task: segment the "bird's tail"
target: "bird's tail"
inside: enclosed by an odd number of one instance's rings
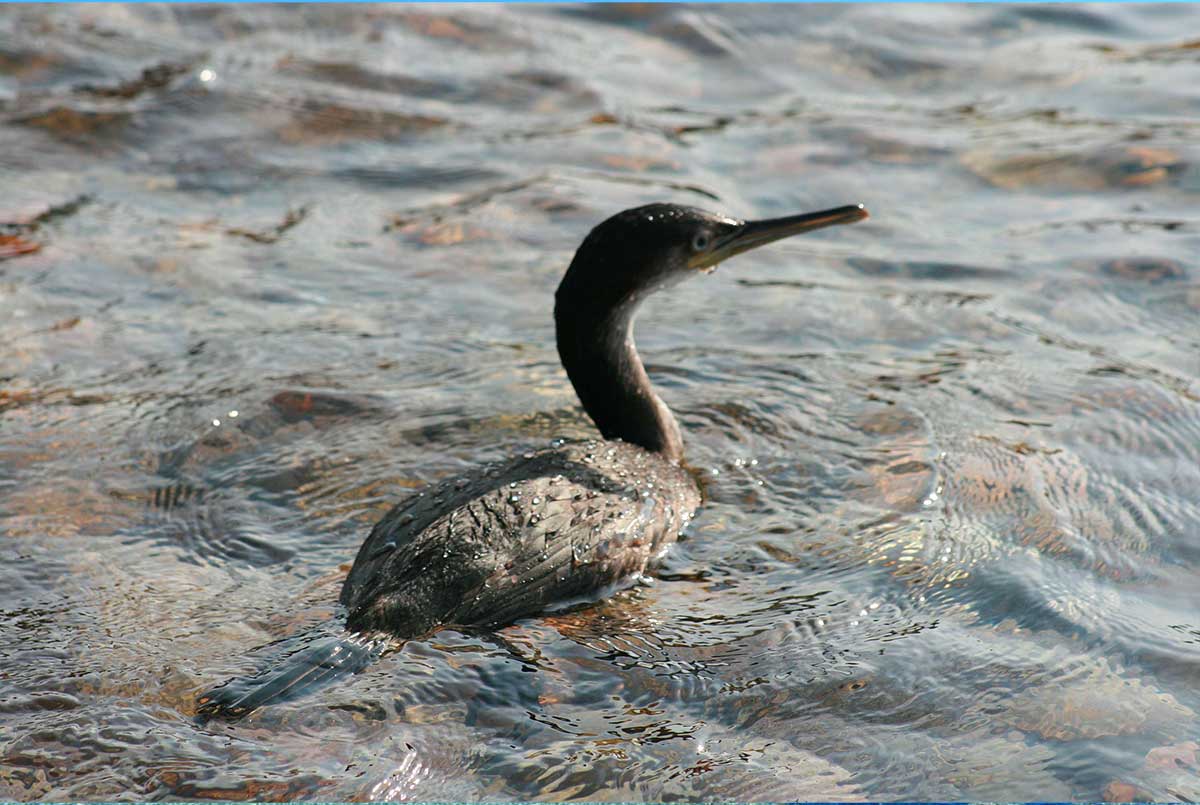
[[[296,699],[345,677],[360,672],[394,645],[389,638],[378,635],[353,634],[348,632],[315,641],[287,655],[280,661],[250,677],[231,679],[199,696],[197,700],[197,714],[203,718],[238,719],[263,706]]]

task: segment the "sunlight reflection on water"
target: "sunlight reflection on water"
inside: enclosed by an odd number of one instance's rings
[[[1200,499],[1200,306],[1197,52],[1191,6],[1100,5],[654,6],[13,6],[0,23],[0,316],[8,325],[0,359],[0,674],[0,799],[199,798],[258,799],[1199,799],[1200,615],[1194,593]],[[612,211],[667,199],[750,218],[864,201],[874,217],[854,227],[781,243],[649,302],[637,333],[651,376],[682,421],[690,464],[703,469],[708,502],[654,579],[595,605],[522,621],[494,636],[445,631],[411,643],[339,686],[231,724],[194,720],[196,692],[255,667],[254,651],[335,629],[339,584],[366,530],[396,500],[430,482],[561,437],[592,436],[557,361],[550,313],[554,288],[582,235]]]

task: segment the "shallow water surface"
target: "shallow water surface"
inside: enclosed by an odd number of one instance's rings
[[[1193,6],[145,6],[5,6],[0,15],[0,785],[0,799],[1119,799],[1200,800],[1200,262],[1200,16]],[[427,483],[554,439],[593,435],[557,361],[550,313],[554,288],[583,234],[613,211],[665,199],[755,218],[863,201],[872,219],[767,247],[647,303],[637,335],[652,378],[679,417],[708,501],[656,577],[601,602],[519,622],[495,635],[446,630],[406,646],[337,686],[232,723],[195,719],[196,693],[336,628],[338,589],[360,540],[389,505]]]

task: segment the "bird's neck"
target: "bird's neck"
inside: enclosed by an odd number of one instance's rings
[[[682,460],[682,439],[678,424],[665,403],[655,394],[634,343],[632,331],[636,300],[602,311],[596,311],[586,302],[577,305],[560,291],[555,310],[557,346],[564,367],[584,408],[606,439],[620,439],[657,453],[674,462]]]

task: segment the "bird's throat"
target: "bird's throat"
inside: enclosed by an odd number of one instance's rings
[[[658,453],[675,463],[682,459],[682,440],[679,426],[667,406],[654,392],[633,340],[633,321],[636,304],[632,302],[594,315],[586,305],[565,304],[561,296],[557,301],[555,312],[558,351],[564,367],[584,408],[606,439],[619,439]]]

